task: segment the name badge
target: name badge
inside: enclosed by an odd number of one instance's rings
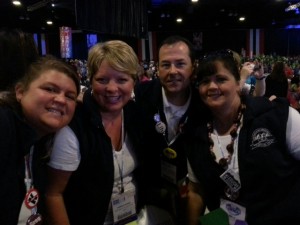
[[[163,178],[172,183],[175,184],[177,183],[176,174],[176,168],[177,170],[176,166],[163,160],[161,160],[161,174],[162,178]]]
[[[235,225],[237,224],[242,225],[242,224],[246,225],[247,223],[245,222],[246,214],[246,208],[236,203],[229,201],[230,200],[221,199],[220,209],[221,207],[227,214],[229,218],[229,224],[231,225]]]
[[[113,196],[111,201],[113,213],[114,224],[127,224],[131,221],[128,221],[127,218],[131,218],[132,217],[132,222],[134,220],[136,219],[136,210],[135,197],[134,192],[130,191],[126,191],[126,192]],[[121,223],[119,222],[123,220],[127,222]]]
[[[241,187],[240,180],[238,174],[237,174],[231,169],[227,169],[220,177],[233,192],[237,192],[239,191]]]

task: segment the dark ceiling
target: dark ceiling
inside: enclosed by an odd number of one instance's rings
[[[300,0],[293,0],[289,1],[285,0],[200,0],[196,3],[192,3],[191,0],[152,0],[152,4],[149,15],[150,27],[148,28],[154,30],[159,29],[163,30],[168,29],[183,29],[188,30],[218,28],[257,28],[280,27],[284,27],[288,24],[300,24],[300,16],[294,11],[285,12],[286,8],[291,5],[300,2]],[[183,20],[182,24],[176,24],[174,21],[177,16],[182,16]],[[240,22],[238,18],[242,16],[246,18],[244,22]],[[164,17],[161,17],[162,13]],[[165,15],[171,15],[168,17]]]
[[[191,0],[147,0],[148,26],[148,31],[160,31],[195,30],[219,28],[262,28],[277,27],[282,28],[288,25],[293,25],[300,24],[300,17],[295,10],[287,12],[284,11],[288,6],[299,3],[300,0],[227,0],[200,0],[196,3],[192,3]],[[76,29],[80,29],[76,24],[75,0],[20,0],[24,5],[18,8],[12,5],[11,0],[0,0],[0,27],[19,27],[25,30],[38,32],[41,31],[50,31],[60,26],[70,26]],[[51,18],[55,23],[51,26],[47,25],[45,20]],[[177,24],[175,20],[179,15],[183,20],[182,24]],[[246,20],[243,22],[238,21],[239,16],[245,16]],[[55,7],[51,7],[51,3],[55,3]]]
[[[48,0],[20,0],[22,3],[22,5],[17,7],[12,4],[12,0],[0,0],[0,27],[13,27],[22,28],[23,30],[36,32],[43,31],[50,31],[56,29],[61,26],[69,26],[76,27],[75,4],[75,0],[54,0],[56,1]],[[53,22],[53,26],[46,25],[46,20],[51,19]],[[51,7],[51,3],[55,3],[55,7]]]

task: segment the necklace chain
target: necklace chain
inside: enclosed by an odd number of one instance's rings
[[[224,168],[228,168],[227,167],[231,160],[234,150],[234,142],[237,137],[237,132],[239,127],[241,123],[241,119],[244,111],[246,107],[244,104],[241,104],[239,108],[237,117],[234,121],[233,125],[234,125],[233,129],[230,132],[231,137],[231,141],[226,147],[226,148],[229,154],[227,158],[224,157],[220,159],[218,163]],[[216,156],[214,152],[213,153],[214,142],[211,137],[211,136],[213,132],[213,124],[212,122],[208,122],[207,125],[208,130],[208,134],[210,149],[211,154],[214,160],[216,160]]]

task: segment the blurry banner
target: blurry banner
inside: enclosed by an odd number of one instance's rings
[[[138,57],[140,61],[142,61],[146,60],[147,57],[146,56],[145,40],[143,37],[142,39],[138,40]]]
[[[253,56],[257,56],[261,54],[264,54],[264,38],[265,40],[264,34],[264,30],[262,29],[251,29],[248,31],[247,38],[247,48],[246,50],[248,54],[247,55],[251,58],[253,58]]]
[[[87,48],[89,49],[93,46],[98,42],[97,34],[88,34],[86,35],[87,39]]]
[[[139,39],[138,42],[138,57],[141,61],[148,60],[152,60],[157,61],[157,50],[156,37],[156,33],[154,32],[148,32],[148,37],[147,39],[143,38]]]
[[[72,58],[72,29],[69,27],[61,27],[59,28],[60,32],[60,48],[61,58]]]

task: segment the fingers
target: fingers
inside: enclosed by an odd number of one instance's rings
[[[249,62],[245,62],[242,66],[241,71],[240,69],[240,73],[241,79],[247,79],[249,75],[253,73],[254,65],[253,63]]]

